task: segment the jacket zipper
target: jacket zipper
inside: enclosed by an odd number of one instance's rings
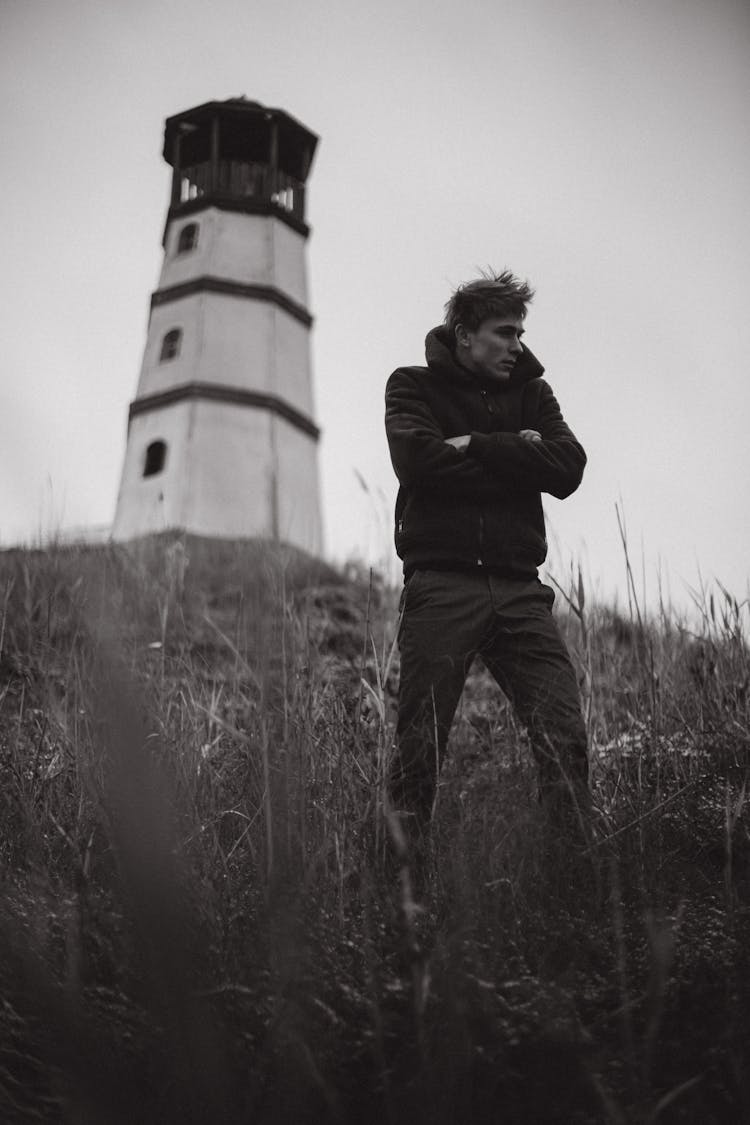
[[[479,517],[478,542],[478,547],[477,566],[483,566],[482,552],[483,548],[484,526],[484,516],[480,510]],[[480,388],[480,393],[486,409],[489,415],[494,415],[494,410],[492,404],[488,396],[487,392],[484,388]]]

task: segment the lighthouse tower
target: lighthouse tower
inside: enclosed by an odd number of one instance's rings
[[[130,407],[126,450],[112,534],[119,541],[176,528],[211,537],[273,539],[319,554],[322,550],[317,455],[318,431],[313,415],[306,249],[305,187],[317,141],[314,134],[286,113],[242,98],[207,103],[166,119],[163,155],[174,171],[163,243],[164,257],[157,289],[153,294],[144,355],[136,396]]]

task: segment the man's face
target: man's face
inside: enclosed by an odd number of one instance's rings
[[[500,382],[507,382],[510,378],[511,372],[522,350],[521,339],[524,332],[522,317],[500,316],[485,319],[475,331],[469,330],[460,325],[456,328],[457,357],[463,366],[476,374],[491,378]]]

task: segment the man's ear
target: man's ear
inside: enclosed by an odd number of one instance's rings
[[[455,338],[457,346],[467,346],[469,342],[468,337],[468,330],[460,323],[455,326]]]

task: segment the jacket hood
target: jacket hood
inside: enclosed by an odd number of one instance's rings
[[[426,362],[430,371],[455,379],[477,379],[489,385],[494,384],[492,379],[474,375],[458,363],[451,345],[450,335],[444,324],[432,329],[427,335],[425,342]],[[524,382],[543,376],[544,368],[529,349],[522,343],[522,351],[511,373],[510,383]]]

